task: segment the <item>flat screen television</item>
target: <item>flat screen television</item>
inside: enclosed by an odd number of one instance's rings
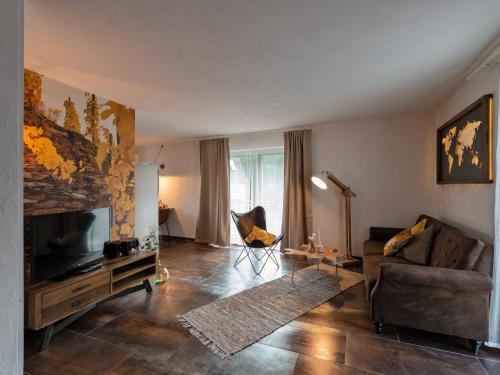
[[[102,257],[104,243],[110,239],[110,208],[101,208],[91,210],[36,216],[32,217],[33,232],[31,272],[31,279],[32,283],[57,278],[63,276],[78,268],[96,263],[98,259]]]

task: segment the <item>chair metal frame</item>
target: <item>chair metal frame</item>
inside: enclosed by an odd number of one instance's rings
[[[280,266],[277,259],[273,251],[278,251],[277,248],[278,245],[281,241],[285,233],[282,233],[278,236],[276,238],[271,245],[267,246],[257,247],[253,247],[246,242],[242,234],[239,229],[237,221],[237,216],[238,214],[231,210],[231,215],[235,224],[243,244],[243,248],[237,258],[234,264],[234,268],[244,260],[244,259],[248,258],[253,270],[256,275],[260,275],[270,258],[274,262],[278,270]],[[255,252],[256,249],[260,249],[264,250],[264,254],[260,256]],[[256,262],[264,263],[260,267],[256,266]],[[252,256],[256,259],[255,264],[251,257]],[[245,255],[242,257],[243,253]],[[264,257],[266,259],[263,261]]]

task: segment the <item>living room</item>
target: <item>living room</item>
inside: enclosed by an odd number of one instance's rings
[[[0,125],[0,234],[1,301],[0,374],[29,374],[496,374],[500,373],[500,259],[493,250],[500,229],[498,132],[500,79],[500,4],[499,0],[423,2],[379,0],[339,1],[117,1],[7,0],[1,4]]]

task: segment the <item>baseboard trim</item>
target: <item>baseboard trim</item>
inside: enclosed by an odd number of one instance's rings
[[[492,342],[487,342],[486,341],[485,346],[496,348],[500,348],[500,344]]]
[[[181,242],[194,242],[195,240],[195,238],[186,237],[176,236],[161,235],[161,240],[167,241],[170,240]]]

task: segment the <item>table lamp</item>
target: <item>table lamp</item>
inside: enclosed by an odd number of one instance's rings
[[[351,227],[351,198],[356,196],[349,186],[347,186],[343,183],[331,173],[327,171],[322,171],[320,175],[323,175],[340,189],[345,198],[345,210],[346,214],[345,218],[346,238],[346,260],[343,261],[341,265],[343,267],[348,267],[355,266],[360,264],[359,260],[352,257]],[[310,178],[314,185],[323,190],[325,190],[329,187],[321,176],[316,175]]]

